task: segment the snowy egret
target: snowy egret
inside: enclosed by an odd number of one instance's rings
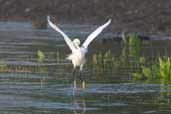
[[[80,44],[80,40],[78,39],[74,39],[73,41],[61,30],[54,24],[50,21],[50,17],[48,16],[47,15],[47,20],[49,24],[52,28],[58,32],[63,36],[65,41],[69,47],[72,52],[67,58],[68,60],[69,58],[70,62],[71,60],[74,67],[74,72],[75,74],[75,69],[76,67],[80,67],[80,71],[82,70],[83,66],[85,63],[86,62],[85,55],[88,51],[87,49],[89,44],[102,32],[104,28],[105,28],[111,23],[111,19],[110,19],[104,24],[99,27],[93,32],[90,34],[82,45],[81,47]]]

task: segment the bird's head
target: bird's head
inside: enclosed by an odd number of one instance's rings
[[[74,45],[77,47],[81,46],[80,45],[80,40],[76,38],[76,39],[73,40]]]

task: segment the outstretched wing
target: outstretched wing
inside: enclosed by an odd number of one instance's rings
[[[85,48],[88,48],[88,46],[93,40],[94,38],[95,40],[96,36],[100,34],[103,30],[105,28],[111,23],[111,18],[109,21],[108,19],[108,23],[107,21],[104,25],[102,25],[99,27],[87,37],[86,41],[84,42],[82,46]]]
[[[61,34],[64,38],[64,39],[71,50],[72,51],[73,51],[77,48],[75,48],[73,43],[71,39],[61,30],[54,24],[50,21],[50,17],[48,16],[47,15],[47,20],[50,26],[55,30]]]

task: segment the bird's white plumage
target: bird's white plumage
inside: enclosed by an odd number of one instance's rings
[[[54,24],[50,21],[50,17],[48,16],[47,15],[47,19],[50,26],[55,30],[61,34],[64,38],[64,39],[71,50],[73,52],[75,49],[75,47],[71,39],[61,30]]]
[[[102,32],[104,28],[105,28],[111,23],[111,19],[103,25],[99,27],[87,37],[86,41],[84,42],[82,46],[85,48],[88,48],[88,46],[97,36],[98,35]]]
[[[73,53],[68,56],[69,61],[70,60],[71,60],[74,67],[74,69],[78,66],[79,66],[81,71],[82,69],[82,68],[85,63],[86,59],[85,60],[85,55],[87,51],[88,45],[102,32],[104,28],[105,28],[111,23],[111,19],[107,22],[99,27],[93,32],[90,34],[80,48],[80,45],[79,47],[80,42],[79,39],[76,39],[72,41],[67,35],[54,24],[50,21],[50,17],[48,15],[47,19],[50,26],[55,30],[61,34],[64,38],[64,39],[71,50],[72,52]]]

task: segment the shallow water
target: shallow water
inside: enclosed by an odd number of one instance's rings
[[[72,66],[70,62],[65,59],[66,55],[70,53],[69,49],[64,42],[62,37],[51,29],[43,30],[39,30],[31,29],[31,26],[27,23],[8,23],[10,24],[0,23],[1,27],[0,28],[0,83],[0,113],[3,114],[120,114],[124,113],[129,114],[167,114],[171,113],[171,102],[170,104],[171,96],[171,86],[153,82],[144,82],[134,81],[131,77],[132,70],[126,66],[117,67],[115,66],[106,66],[92,65],[96,62],[93,58],[95,54],[104,53],[109,50],[118,60],[125,57],[123,53],[119,42],[104,42],[101,40],[95,40],[90,47],[89,52],[87,56],[88,60],[82,72],[74,81],[74,77],[72,73]],[[145,41],[142,46],[140,55],[144,55],[148,58],[153,58],[159,54],[170,56],[170,42],[162,41]],[[61,26],[71,37],[78,37],[82,36],[83,38],[95,28],[90,26],[90,31],[87,26],[75,26],[71,30],[71,26]],[[45,58],[37,57],[38,49],[45,54]],[[132,66],[136,69],[136,64]]]

